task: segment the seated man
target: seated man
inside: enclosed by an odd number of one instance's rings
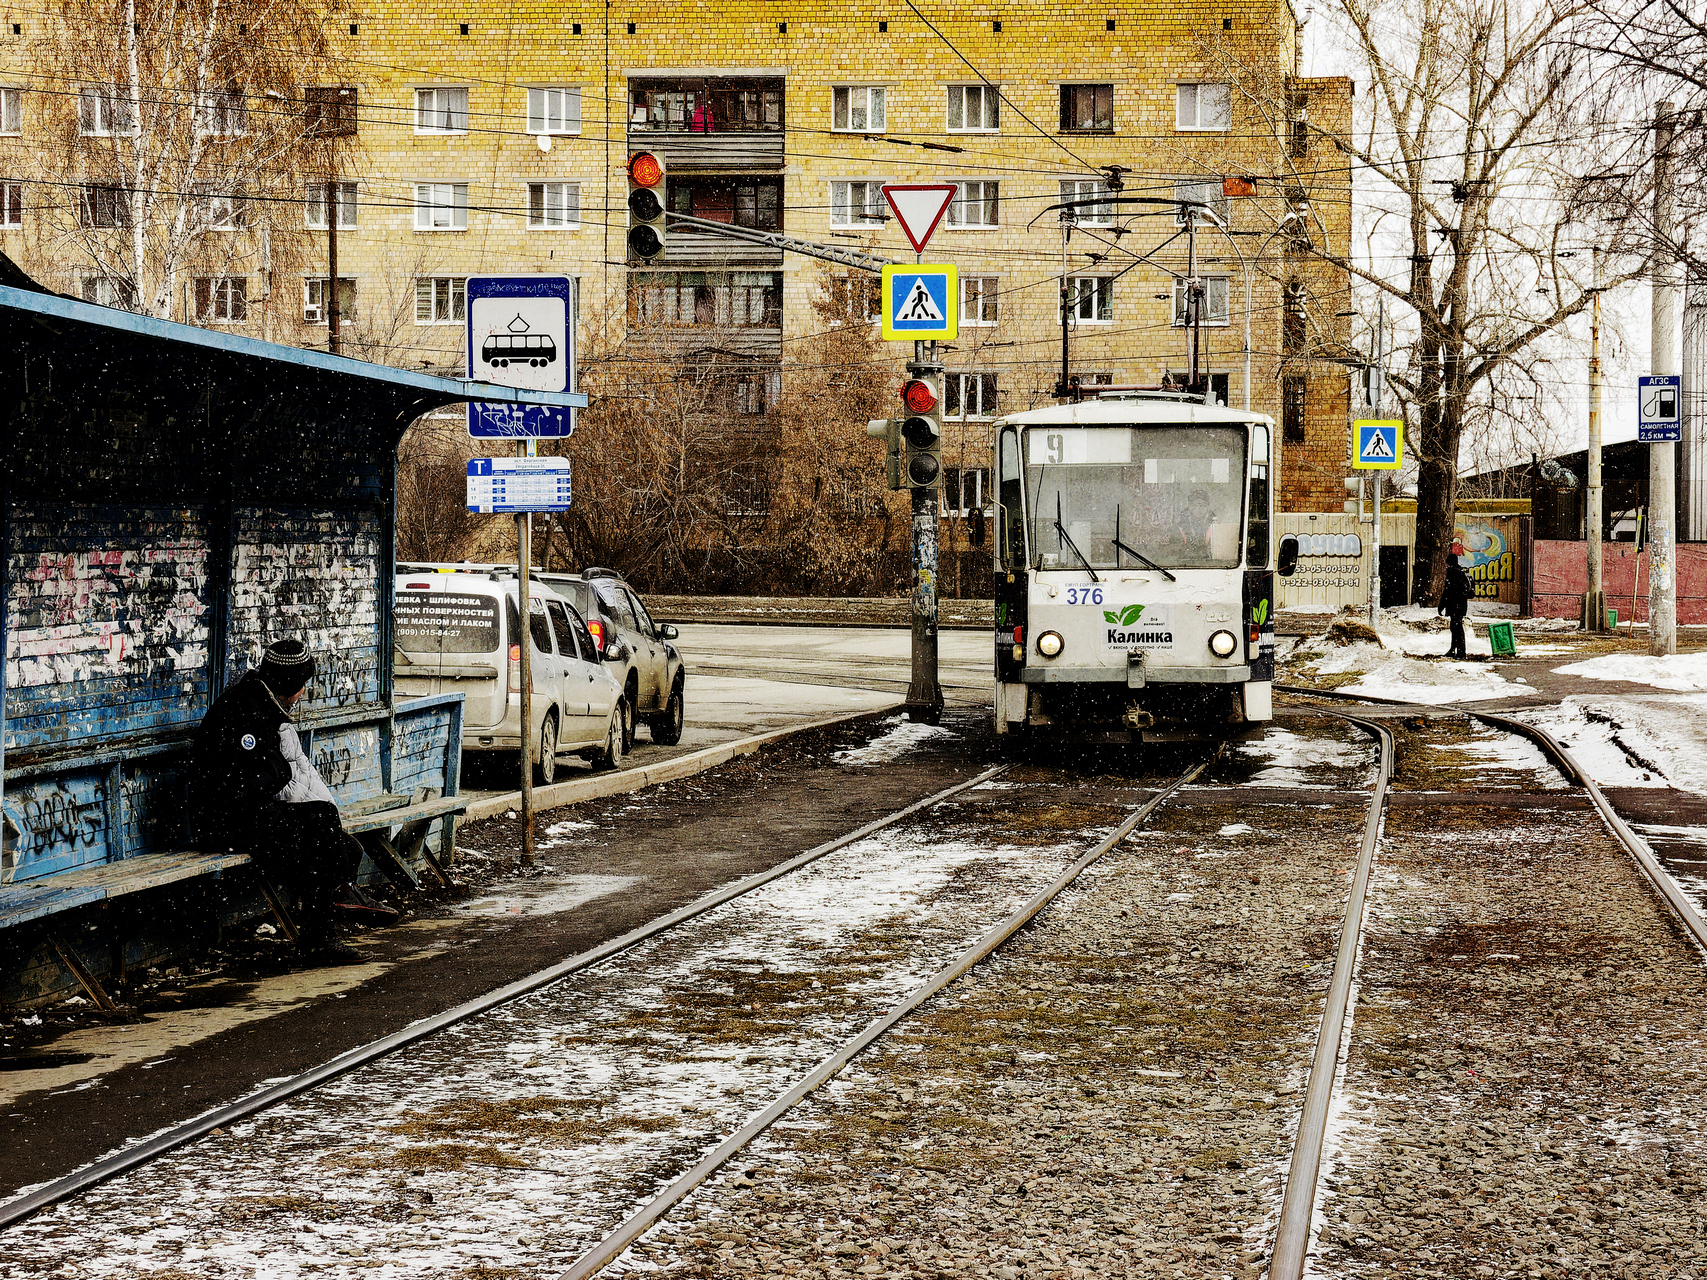
[[[359,963],[367,958],[340,940],[333,912],[340,896],[357,893],[351,886],[363,852],[358,840],[344,831],[332,795],[307,758],[289,712],[303,697],[314,670],[313,658],[301,640],[285,638],[266,647],[260,664],[214,701],[195,735],[190,770],[189,805],[193,833],[202,851],[231,850],[249,853],[274,888],[286,880],[301,891],[298,953],[321,964]]]

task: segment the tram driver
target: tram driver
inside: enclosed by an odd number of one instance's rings
[[[1202,489],[1193,489],[1175,521],[1174,538],[1178,545],[1182,563],[1208,563],[1213,559],[1212,547],[1216,518],[1208,493]]]

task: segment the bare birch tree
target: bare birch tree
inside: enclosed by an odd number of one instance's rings
[[[1390,387],[1408,421],[1406,439],[1419,470],[1415,594],[1419,600],[1438,597],[1450,549],[1461,452],[1477,418],[1495,418],[1542,341],[1592,302],[1589,242],[1599,239],[1610,267],[1602,284],[1611,288],[1640,274],[1645,248],[1636,225],[1585,223],[1583,196],[1602,161],[1594,138],[1601,98],[1575,43],[1592,10],[1586,0],[1327,0],[1316,12],[1355,67],[1360,105],[1349,128],[1332,128],[1300,114],[1287,82],[1242,69],[1244,89],[1293,132],[1293,155],[1330,146],[1341,154],[1364,209],[1357,248],[1312,242],[1300,248],[1350,273],[1358,290],[1388,300],[1399,339],[1389,358]],[[1348,346],[1339,358],[1355,366],[1363,357]]]
[[[304,179],[324,172],[327,140],[304,104],[304,89],[323,65],[323,6],[286,0],[57,0],[37,49],[38,64],[48,73],[33,97],[48,128],[33,172],[41,232],[39,251],[52,268],[88,273],[102,283],[92,299],[172,319],[186,281],[200,279],[183,309],[186,319],[239,320],[248,310],[247,284],[222,283],[287,267],[302,250]]]

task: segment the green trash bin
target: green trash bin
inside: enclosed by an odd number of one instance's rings
[[[1492,654],[1496,656],[1515,656],[1515,645],[1512,624],[1508,622],[1496,622],[1488,624],[1488,637]]]
[[[1606,623],[1607,629],[1616,631],[1619,625],[1618,610],[1609,606],[1606,610]]]

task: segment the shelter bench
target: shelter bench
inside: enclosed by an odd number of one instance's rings
[[[321,770],[338,774],[332,783],[344,828],[360,841],[374,870],[391,882],[418,889],[427,870],[448,885],[457,818],[467,811],[469,800],[458,793],[462,698],[457,694],[412,700],[381,720],[369,717],[301,729],[305,749]],[[217,883],[229,874],[242,875],[250,902],[257,888],[286,937],[296,938],[296,925],[283,899],[245,851],[209,852],[169,846],[111,857],[0,885],[0,943],[43,944],[93,1003],[107,1010],[116,1007],[100,982],[96,964],[74,944],[77,933],[52,919],[75,912],[81,920],[144,892],[207,879]],[[146,825],[141,816],[111,813],[115,797],[122,803],[122,762],[95,762],[86,757],[76,765],[109,770],[111,785],[84,807],[100,815],[102,831],[138,832]],[[184,754],[187,744],[177,743],[149,755],[150,768]],[[77,826],[75,813],[55,818],[60,826]],[[109,962],[114,969],[123,963],[122,941]],[[436,824],[439,830],[436,853],[428,844]],[[61,785],[60,794],[75,794],[75,781]]]

